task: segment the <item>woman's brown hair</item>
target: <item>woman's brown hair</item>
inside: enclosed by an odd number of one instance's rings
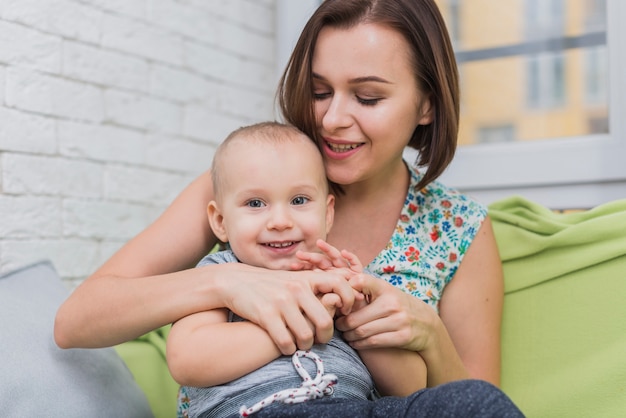
[[[412,53],[413,66],[418,86],[423,94],[429,97],[434,112],[431,124],[417,126],[407,145],[419,151],[416,164],[427,168],[418,186],[423,187],[441,175],[453,158],[456,148],[459,120],[459,99],[458,72],[455,57],[445,24],[434,0],[325,0],[314,13],[305,26],[280,81],[277,96],[281,111],[286,120],[320,143],[315,117],[312,81],[312,59],[319,32],[326,26],[342,29],[347,29],[362,23],[374,23],[393,28],[405,38]]]

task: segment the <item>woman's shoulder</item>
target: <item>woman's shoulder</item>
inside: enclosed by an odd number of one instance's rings
[[[415,188],[422,176],[417,169],[410,166],[411,180],[405,203],[399,221],[387,247],[367,267],[390,283],[419,298],[437,309],[444,288],[454,275],[487,214],[487,207],[467,195],[436,180],[421,189]]]
[[[462,192],[455,188],[448,186],[437,180],[431,182],[426,186],[420,189],[416,187],[422,176],[417,168],[409,166],[411,174],[410,186],[407,195],[406,204],[413,212],[423,214],[446,214],[447,217],[453,216],[465,219],[476,218],[480,223],[487,216],[487,207],[469,195]],[[455,221],[459,223],[460,219]]]

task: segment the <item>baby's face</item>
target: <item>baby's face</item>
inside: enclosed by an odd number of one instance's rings
[[[289,269],[297,260],[295,255],[298,250],[317,251],[316,242],[319,238],[325,239],[333,218],[333,199],[327,192],[324,168],[318,151],[313,144],[300,141],[288,141],[272,144],[251,141],[232,145],[225,156],[228,165],[223,177],[223,191],[220,203],[223,225],[231,248],[240,261],[247,264],[273,269]]]

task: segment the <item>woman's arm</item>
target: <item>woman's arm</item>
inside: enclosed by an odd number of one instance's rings
[[[504,296],[504,283],[502,267],[490,219],[486,218],[453,279],[446,288],[440,304],[440,316],[463,364],[471,377],[488,381],[497,386],[500,384],[501,356],[500,345],[502,315]]]
[[[500,261],[490,221],[486,219],[465,256],[453,280],[446,288],[440,304],[440,317],[428,305],[385,282],[364,276],[350,283],[357,289],[370,296],[371,303],[366,307],[336,321],[337,328],[344,331],[344,337],[357,351],[369,348],[394,347],[418,352],[425,361],[428,374],[428,387],[451,381],[472,377],[499,384],[500,362],[500,328],[503,298],[503,279]]]
[[[60,347],[100,347],[114,345],[137,337],[149,331],[194,313],[221,308],[227,308],[266,329],[283,353],[292,353],[298,347],[307,350],[313,343],[314,335],[323,343],[332,337],[333,326],[325,309],[317,299],[316,294],[334,292],[342,298],[344,313],[348,313],[354,298],[353,291],[343,278],[317,272],[275,272],[234,263],[189,269],[214,246],[216,240],[210,229],[206,215],[206,207],[212,196],[211,178],[208,172],[191,183],[153,224],[125,245],[99,269],[76,289],[58,310],[55,322],[55,340]],[[307,325],[307,320],[314,324],[315,333]]]
[[[426,387],[427,383],[427,375],[426,364],[419,354],[413,351],[395,348],[380,348],[378,349],[368,349],[359,351],[360,356],[370,373],[378,390],[382,396],[407,396]]]
[[[113,345],[129,340],[184,316],[219,305],[216,300],[210,301],[216,295],[215,286],[204,271],[184,270],[193,266],[217,242],[208,225],[206,206],[212,194],[210,174],[206,172],[190,184],[155,222],[126,244],[103,265],[79,286],[62,305],[57,314],[55,325],[55,340],[60,347],[97,347]]]
[[[232,381],[253,371],[279,357],[281,353],[265,330],[250,322],[227,322],[228,311],[223,308],[211,311],[201,312],[185,317],[173,324],[167,340],[167,361],[170,372],[175,380],[181,385],[201,387],[213,386]]]
[[[398,348],[374,348],[359,350],[359,354],[371,375],[373,379],[377,389],[382,396],[407,396],[427,386],[427,373],[426,364],[421,356],[416,352]],[[356,303],[354,309],[365,306],[366,301]]]

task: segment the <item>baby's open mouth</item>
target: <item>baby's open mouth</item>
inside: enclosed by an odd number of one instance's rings
[[[296,244],[296,242],[292,241],[288,241],[290,242],[277,242],[267,243],[264,245],[274,248],[285,248]]]

